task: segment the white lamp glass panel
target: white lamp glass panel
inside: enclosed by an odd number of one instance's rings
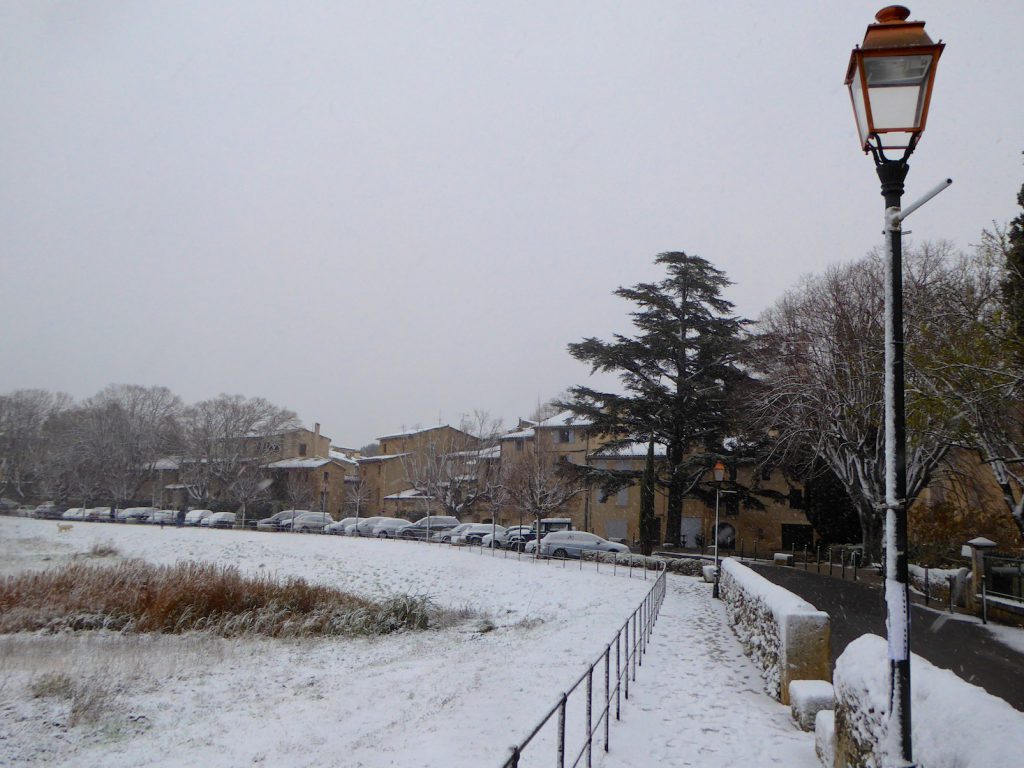
[[[863,89],[861,83],[860,70],[859,67],[855,70],[850,86],[851,94],[853,102],[856,122],[861,145],[863,146],[867,143],[868,137],[868,127],[865,102]]]
[[[915,129],[919,126],[932,58],[929,54],[897,57],[864,57],[865,74],[867,79],[873,126],[876,131]]]

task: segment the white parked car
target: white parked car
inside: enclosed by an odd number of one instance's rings
[[[61,514],[61,518],[67,520],[84,520],[88,509],[84,508],[69,508]]]
[[[449,529],[442,529],[431,535],[430,541],[437,543],[462,543],[461,539],[461,535],[472,527],[474,523],[460,523],[454,527]]]
[[[211,510],[205,509],[197,509],[187,512],[184,521],[186,526],[197,526],[201,524],[201,521],[213,514],[214,514]]]
[[[397,518],[384,518],[375,525],[372,530],[372,535],[378,538],[396,538],[401,530],[407,526],[411,525],[411,521]]]
[[[592,533],[574,530],[552,532],[543,537],[540,542],[540,554],[557,558],[580,558],[583,551],[626,553],[630,552],[629,548],[622,544],[610,541]],[[528,542],[527,547],[535,542]]]

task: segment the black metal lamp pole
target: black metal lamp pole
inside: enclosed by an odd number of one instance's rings
[[[898,703],[901,755],[908,764],[912,761],[909,612],[910,601],[907,557],[906,450],[902,260],[901,200],[909,167],[905,160],[881,160],[876,156],[877,170],[886,207],[885,216],[888,263],[888,282],[886,288],[886,345],[885,354],[886,376],[885,406],[887,501],[886,535],[892,539],[886,542],[887,580],[896,582],[885,585],[889,604],[890,679],[893,703]]]
[[[909,21],[910,10],[898,4],[881,9],[866,32],[862,44],[852,50],[845,81],[849,91],[862,151],[872,153],[885,202],[885,229],[887,260],[885,343],[885,495],[886,523],[885,527],[887,624],[891,680],[890,728],[899,727],[900,758],[903,766],[912,766],[908,567],[907,562],[907,506],[901,220],[925,200],[915,203],[903,214],[901,200],[909,167],[907,161],[925,129],[937,64],[945,45],[933,42],[924,30],[924,21]]]

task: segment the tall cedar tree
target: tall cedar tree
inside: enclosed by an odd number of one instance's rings
[[[1009,317],[1012,332],[1018,340],[1024,340],[1024,212],[1010,222],[1008,234],[1008,245],[1005,275],[1002,285],[1003,300]],[[1019,207],[1024,208],[1024,186],[1023,184],[1017,199]]]
[[[639,306],[631,315],[637,334],[631,337],[617,334],[610,343],[592,337],[568,346],[574,358],[591,365],[591,371],[618,372],[625,394],[603,393],[584,386],[571,387],[566,406],[593,424],[589,432],[611,438],[610,448],[638,439],[658,442],[666,446],[666,459],[659,469],[657,483],[668,490],[666,541],[681,546],[681,524],[683,500],[719,454],[729,423],[728,391],[739,375],[733,364],[738,351],[738,334],[746,322],[730,314],[734,306],[719,295],[731,282],[705,259],[680,252],[658,254],[654,262],[665,267],[668,277],[656,283],[642,283],[630,288],[619,287],[615,294]]]

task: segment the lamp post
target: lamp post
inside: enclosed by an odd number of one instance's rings
[[[925,128],[938,59],[945,45],[933,42],[924,30],[924,22],[907,21],[911,12],[903,6],[889,6],[876,13],[876,23],[868,26],[862,45],[852,51],[846,76],[862,151],[873,156],[885,203],[885,226],[887,266],[885,341],[886,550],[886,597],[891,689],[890,728],[898,722],[900,754],[905,765],[912,765],[910,690],[909,601],[907,559],[906,458],[901,220],[908,214],[901,213],[901,200],[909,167],[907,163]]]
[[[715,568],[715,580],[713,586],[713,598],[719,598],[719,516],[721,487],[725,474],[725,467],[722,461],[718,460],[713,468],[713,473],[716,485],[715,523],[714,530],[715,556],[714,564]]]

